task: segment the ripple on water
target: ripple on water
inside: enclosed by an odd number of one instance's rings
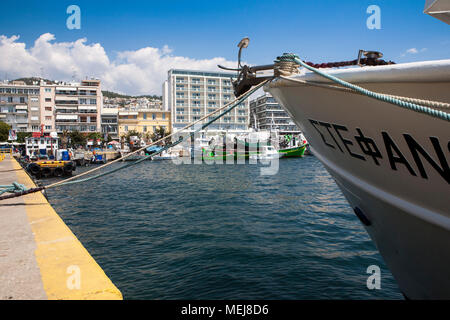
[[[399,289],[376,249],[329,174],[313,156],[280,161],[279,172],[273,176],[261,176],[257,165],[176,165],[170,162],[147,162],[98,180],[54,189],[48,192],[50,202],[127,299],[375,299],[402,299]],[[380,266],[382,273],[382,290],[371,291],[366,288],[367,267],[373,264]]]

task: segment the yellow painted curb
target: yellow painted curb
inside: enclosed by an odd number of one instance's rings
[[[29,222],[35,238],[36,246],[35,254],[37,263],[39,267],[44,288],[48,298],[54,300],[123,300],[122,294],[107,276],[101,268],[84,247],[51,206],[40,191],[23,197]],[[37,187],[24,170],[16,171],[18,182],[29,188]],[[15,169],[22,168],[14,158],[13,165]]]

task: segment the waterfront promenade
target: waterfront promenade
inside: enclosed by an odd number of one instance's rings
[[[23,197],[0,201],[0,300],[15,299],[122,299],[122,294],[116,287],[51,206],[40,191]],[[0,185],[8,185],[15,181],[29,187],[35,187],[34,183],[14,158],[9,155],[0,163]]]

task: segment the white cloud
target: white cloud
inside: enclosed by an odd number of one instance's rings
[[[19,36],[8,36],[0,35],[0,73],[2,77],[7,74],[9,79],[32,76],[41,76],[42,70],[44,78],[69,81],[75,73],[78,78],[93,77],[101,79],[104,89],[135,95],[144,94],[161,94],[162,83],[167,77],[167,71],[172,68],[201,70],[218,71],[217,64],[235,68],[237,62],[227,60],[221,57],[201,60],[197,59],[173,55],[173,50],[166,45],[161,48],[146,47],[133,51],[125,51],[119,52],[114,60],[110,59],[100,43],[88,44],[85,38],[79,39],[73,42],[57,42],[53,34],[45,33],[36,40],[31,48],[26,48],[25,43],[19,42]]]
[[[409,48],[411,49],[407,49],[401,56],[403,57],[407,55],[408,54],[418,54],[419,52],[423,52],[427,51],[427,48],[423,48],[419,50],[416,48]]]

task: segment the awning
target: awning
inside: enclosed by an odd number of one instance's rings
[[[78,109],[81,110],[95,110],[95,111],[97,110],[96,106],[79,106]]]
[[[78,115],[67,115],[57,114],[56,116],[56,120],[78,120]]]
[[[56,105],[55,108],[58,109],[65,109],[76,110],[79,108],[75,105],[76,106],[70,106],[66,105],[64,106],[60,106]]]
[[[119,112],[119,115],[138,115],[138,112]]]
[[[425,6],[424,13],[425,13],[444,22],[448,24],[450,24],[450,1],[446,0],[427,0]]]
[[[61,91],[77,91],[77,88],[75,87],[56,87],[56,90]]]
[[[62,102],[67,101],[78,101],[78,97],[71,97],[66,96],[62,97],[57,97],[59,98],[55,99],[55,103],[58,104],[58,101]]]
[[[16,109],[19,110],[27,110],[28,108],[28,106],[24,105],[16,105]]]

